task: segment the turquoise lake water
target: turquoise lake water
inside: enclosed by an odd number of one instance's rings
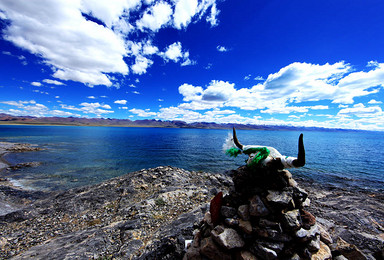
[[[234,158],[225,155],[221,147],[231,130],[181,129],[152,128],[96,127],[48,126],[0,126],[0,141],[19,142],[38,144],[44,151],[8,154],[5,158],[12,164],[36,161],[43,163],[40,167],[25,168],[7,173],[7,177],[26,187],[45,190],[63,190],[74,187],[97,183],[107,179],[141,169],[163,165],[169,165],[196,171],[223,172],[236,168],[244,164],[245,155]],[[296,156],[299,133],[304,133],[307,165],[302,168],[290,170],[293,175],[346,188],[359,188],[369,190],[384,191],[384,132],[344,131],[264,131],[238,130],[238,137],[241,143],[272,146],[278,149],[283,155]]]

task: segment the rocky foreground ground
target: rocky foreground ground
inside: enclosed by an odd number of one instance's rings
[[[0,259],[115,259],[181,259],[185,252],[185,241],[193,238],[193,232],[200,224],[205,214],[209,209],[209,202],[218,191],[229,192],[233,187],[232,177],[227,174],[217,174],[201,172],[193,172],[167,166],[162,166],[151,169],[145,169],[106,181],[101,184],[79,188],[57,193],[48,193],[24,191],[6,184],[6,180],[0,181],[0,201],[14,206],[5,214],[0,214]],[[384,244],[384,195],[380,193],[344,190],[330,185],[324,186],[304,180],[296,179],[301,187],[308,191],[311,204],[308,209],[331,236],[334,244],[334,253],[339,243],[345,242],[344,246],[357,253],[358,257],[349,259],[382,259]]]
[[[84,259],[107,257],[108,258],[177,259],[182,258],[184,251],[185,239],[191,239],[194,226],[198,224],[204,213],[207,209],[206,204],[218,190],[227,191],[231,184],[230,178],[220,174],[197,173],[171,167],[158,167],[153,169],[143,170],[110,180],[94,186],[79,188],[56,194],[51,194],[45,199],[41,199],[21,210],[0,217],[0,246],[1,250],[0,258],[28,259],[32,258],[49,259],[79,258]]]

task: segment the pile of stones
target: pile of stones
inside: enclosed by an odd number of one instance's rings
[[[331,259],[332,255],[329,246],[332,242],[330,235],[316,221],[315,217],[305,209],[310,203],[307,192],[299,187],[289,171],[260,168],[250,169],[245,166],[231,172],[234,184],[234,189],[222,197],[220,193],[211,202],[210,211],[206,213],[200,225],[199,229],[195,230],[194,239],[188,246],[184,259],[324,259]]]

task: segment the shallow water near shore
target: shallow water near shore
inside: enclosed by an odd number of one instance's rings
[[[43,190],[62,190],[100,182],[107,179],[145,168],[155,167],[161,165],[169,165],[196,171],[221,172],[236,168],[244,164],[245,156],[241,155],[237,158],[226,156],[221,148],[231,130],[183,129],[153,128],[95,127],[53,126],[11,126],[1,125],[0,130],[0,141],[37,144],[46,150],[34,152],[14,153],[6,154],[5,159],[12,165],[23,162],[42,162],[41,166],[8,171],[5,176],[28,188]],[[243,144],[256,144],[276,147],[283,155],[296,156],[299,133],[303,132],[307,163],[303,168],[290,170],[293,175],[323,183],[327,183],[344,188],[356,188],[371,191],[384,191],[384,154],[381,150],[384,145],[384,132],[344,131],[266,131],[238,130],[238,137]]]

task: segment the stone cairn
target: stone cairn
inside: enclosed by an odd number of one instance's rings
[[[230,172],[234,183],[234,189],[224,196],[220,193],[211,201],[210,210],[205,215],[198,230],[195,230],[194,240],[189,245],[184,259],[210,259],[214,260],[237,259],[332,259],[331,251],[327,245],[332,243],[328,233],[317,223],[315,217],[303,208],[310,205],[307,192],[299,187],[289,171],[260,168],[250,169],[244,166]]]

